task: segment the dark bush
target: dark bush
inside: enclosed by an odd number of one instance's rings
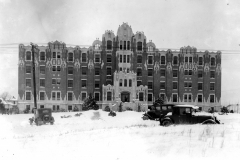
[[[132,111],[133,109],[129,107],[126,107],[127,112],[128,111]]]
[[[110,112],[110,107],[108,106],[107,106],[103,109],[105,110],[103,111]]]

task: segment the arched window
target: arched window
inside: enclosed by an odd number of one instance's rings
[[[148,49],[148,51],[153,51],[153,47],[151,46],[149,46]]]
[[[86,53],[82,53],[82,62],[87,62],[87,60]]]
[[[127,87],[127,79],[124,79],[124,87]]]
[[[173,58],[173,64],[176,65],[178,64],[178,58],[179,57],[175,56]]]
[[[108,40],[107,43],[107,50],[112,50],[112,41]]]
[[[120,79],[119,81],[119,85],[121,88],[122,84],[122,79]]]
[[[213,57],[211,57],[211,66],[215,66],[215,58]]]
[[[68,60],[69,62],[73,62],[73,53],[69,52],[71,53],[68,53]]]
[[[133,80],[129,79],[129,87],[132,87],[132,81]]]
[[[130,50],[130,41],[127,41],[127,50]]]
[[[122,50],[122,41],[120,41],[120,50]]]
[[[137,49],[138,51],[142,51],[142,42],[137,42]]]

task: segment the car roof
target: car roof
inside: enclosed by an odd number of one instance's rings
[[[173,106],[176,107],[183,108],[190,107],[188,108],[198,109],[199,107],[195,105],[188,105],[181,104]]]

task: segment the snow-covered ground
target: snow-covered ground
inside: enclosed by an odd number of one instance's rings
[[[107,112],[100,111],[86,111],[79,117],[74,117],[75,112],[53,113],[56,123],[52,125],[33,126],[29,125],[28,118],[32,117],[32,114],[6,115],[0,115],[0,124],[1,128],[0,135],[0,160],[11,159],[32,159],[36,160],[59,159],[66,159],[70,160],[74,159],[83,160],[92,159],[96,160],[105,159],[113,160],[146,159],[151,160],[163,158],[164,159],[216,159],[227,159],[240,157],[240,114],[216,115],[225,124],[219,125],[179,125],[167,127],[161,127],[157,121],[143,121],[141,118],[143,112],[137,112],[129,111],[117,113],[117,117],[109,117]],[[61,118],[62,115],[72,115],[72,118]]]

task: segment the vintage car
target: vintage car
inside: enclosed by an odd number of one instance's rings
[[[158,105],[154,105],[149,107],[150,109],[150,110],[144,113],[142,119],[145,120],[159,120],[160,118],[161,117],[165,115],[170,112],[172,112],[172,106],[173,108],[174,104],[166,104],[160,105],[160,104]]]
[[[37,126],[44,124],[50,123],[52,126],[54,122],[54,118],[52,116],[52,110],[49,108],[40,108],[38,109],[34,109],[34,117],[30,118],[29,119],[30,124],[32,125],[34,121]]]
[[[214,116],[212,114],[200,112],[196,112],[199,108],[198,106],[192,105],[173,105],[172,108],[172,112],[161,117],[160,120],[160,125],[164,126],[168,126],[172,124],[198,124],[196,123],[205,124],[220,124],[220,120],[219,120]]]

